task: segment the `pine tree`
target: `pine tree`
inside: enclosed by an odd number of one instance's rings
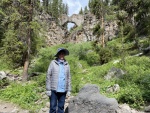
[[[109,9],[108,6],[109,1],[108,3],[108,1],[98,0],[90,0],[89,3],[89,7],[91,12],[95,15],[96,15],[97,18],[100,19],[101,23],[100,28],[102,30],[98,30],[101,31],[101,38],[102,42],[101,40],[102,44],[102,48],[103,47],[105,46],[104,31],[104,19]]]
[[[10,61],[13,65],[14,69],[15,67],[24,66],[23,76],[23,80],[26,81],[28,76],[28,68],[31,57],[36,51],[40,44],[38,40],[40,40],[39,36],[38,35],[38,29],[41,27],[38,27],[38,23],[37,22],[32,20],[33,14],[34,8],[36,5],[34,1],[35,0],[25,0],[21,2],[20,2],[17,0],[15,2],[5,1],[1,4],[3,7],[3,12],[5,13],[4,18],[1,23],[1,25],[5,26],[5,30],[4,37],[2,40],[2,44],[1,51],[5,58],[10,60],[6,60],[6,61]]]
[[[135,45],[138,49],[138,38],[136,37],[143,35],[147,35],[148,37],[149,32],[149,28],[150,24],[149,19],[150,21],[150,14],[149,16],[150,10],[150,1],[144,0],[124,0],[120,1],[116,0],[112,0],[114,1],[112,3],[118,7],[116,11],[117,13],[118,11],[118,19],[123,23],[124,29],[124,34],[127,38],[128,40],[132,41],[134,40],[136,42]],[[122,16],[124,15],[123,12],[127,13],[125,17]]]
[[[87,5],[86,7],[85,5],[84,12],[84,13],[88,13]]]
[[[63,13],[63,4],[62,0],[59,0],[58,5],[59,3],[58,7],[59,13],[59,18]]]
[[[82,6],[79,12],[79,14],[83,14],[83,13]]]
[[[68,15],[69,8],[67,3],[65,6],[65,14]]]
[[[5,15],[5,14],[1,8],[0,9],[0,48],[2,45],[2,41],[4,34],[4,30],[5,32],[4,27],[3,25],[2,27],[2,20],[4,19]],[[1,6],[1,1],[0,4]]]

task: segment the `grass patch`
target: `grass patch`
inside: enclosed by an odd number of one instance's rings
[[[21,84],[13,83],[5,89],[0,90],[0,99],[7,101],[10,101],[19,105],[21,108],[30,110],[32,112],[37,110],[40,109],[40,108],[42,105],[43,104],[39,105],[35,104],[36,101],[41,98],[40,93],[39,95],[38,90],[37,86],[38,86],[36,82],[30,82],[32,83],[27,83]]]

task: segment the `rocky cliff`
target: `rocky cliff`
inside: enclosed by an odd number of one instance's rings
[[[77,43],[81,42],[92,41],[96,40],[96,37],[94,36],[92,31],[96,24],[98,24],[98,20],[93,14],[89,13],[83,15],[77,14],[75,14],[70,17],[66,15],[62,15],[59,19],[58,25],[57,23],[56,25],[55,19],[49,15],[45,13],[40,13],[35,17],[41,24],[42,31],[39,33],[46,38],[46,41],[47,45],[51,46],[52,45],[60,44],[68,42],[72,42]],[[117,36],[118,32],[118,27],[116,21],[112,21],[110,22],[106,22],[104,23],[105,27],[105,40],[110,40],[115,37]],[[72,32],[68,31],[66,26],[67,26],[68,23],[74,23],[75,25],[73,29],[72,27]]]

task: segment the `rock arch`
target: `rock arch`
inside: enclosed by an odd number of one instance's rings
[[[84,16],[79,14],[74,14],[70,17],[64,14],[63,14],[60,19],[60,25],[63,26],[64,26],[68,23],[73,23],[77,26],[79,26],[83,24],[84,22]]]

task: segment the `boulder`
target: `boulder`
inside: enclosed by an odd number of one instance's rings
[[[0,71],[0,80],[2,80],[6,78],[7,78],[6,73],[4,71]]]
[[[116,113],[116,111],[118,108],[118,101],[117,103],[116,99],[112,98],[108,98],[104,96],[99,93],[99,89],[98,86],[94,85],[88,84],[84,86],[79,92],[77,96],[70,100],[69,106],[68,107],[65,112],[66,113]]]
[[[145,112],[149,112],[150,113],[150,105],[145,108]]]
[[[125,73],[123,70],[113,67],[113,69],[112,67],[104,78],[107,80],[109,80],[113,78],[122,78]]]

